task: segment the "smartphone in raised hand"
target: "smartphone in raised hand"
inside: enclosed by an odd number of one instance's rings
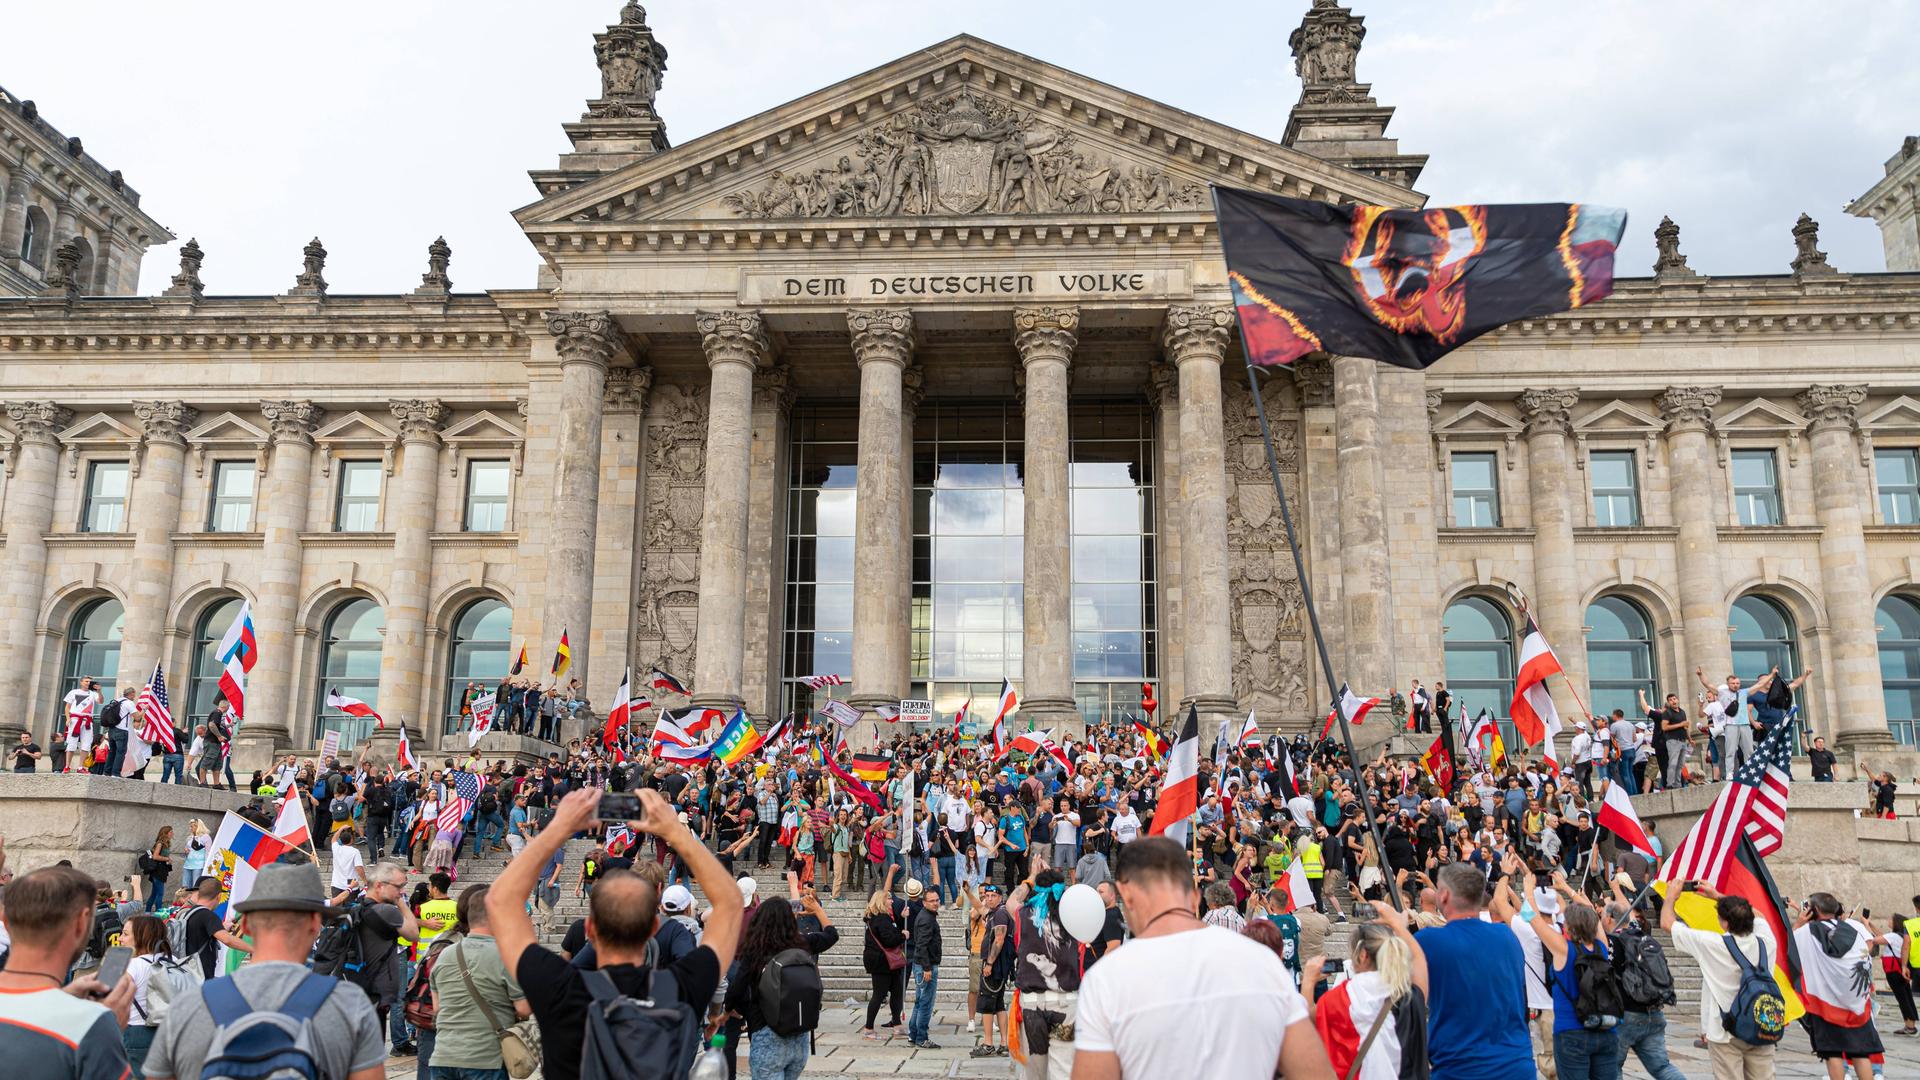
[[[130,948],[123,946],[116,946],[107,949],[97,970],[96,975],[109,994],[125,974],[133,954]]]
[[[601,821],[636,821],[645,818],[637,794],[608,791],[602,795],[597,807],[596,818]]]

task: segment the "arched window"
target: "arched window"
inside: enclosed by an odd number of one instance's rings
[[[1484,709],[1504,720],[1508,714],[1514,691],[1515,666],[1512,624],[1500,607],[1484,597],[1466,596],[1447,606],[1443,623],[1444,661],[1447,686],[1470,721]],[[1517,750],[1509,724],[1502,723],[1503,737],[1510,752]]]
[[[61,689],[62,695],[78,687],[83,676],[93,678],[104,703],[117,695],[117,675],[125,610],[119,600],[104,597],[88,603],[77,612],[69,626]]]
[[[46,253],[51,235],[46,214],[36,207],[29,207],[27,211],[21,253],[22,260],[38,268],[44,268]]]
[[[1732,669],[1748,687],[1776,666],[1786,679],[1794,678],[1801,670],[1797,645],[1797,632],[1791,616],[1779,603],[1760,595],[1750,594],[1735,600],[1730,616]],[[1801,708],[1801,730],[1805,731],[1810,709],[1808,696],[1797,692],[1794,699]]]
[[[1920,602],[1910,596],[1895,594],[1884,598],[1878,607],[1876,621],[1885,708],[1891,730],[1902,743],[1913,745],[1920,742]]]
[[[347,601],[335,609],[325,624],[320,670],[321,679],[316,696],[318,709],[317,738],[329,730],[341,731],[341,750],[355,746],[373,730],[373,722],[325,708],[327,690],[337,690],[344,696],[359,699],[377,710],[384,621],[384,610],[370,599],[360,598]]]
[[[238,597],[229,597],[215,602],[208,606],[196,624],[188,692],[184,700],[187,710],[183,715],[176,707],[175,716],[185,728],[189,720],[198,721],[211,712],[215,703],[222,696],[218,682],[222,667],[218,654],[218,648],[224,635],[233,622],[242,603]]]
[[[451,733],[460,730],[462,701],[469,683],[477,684],[484,691],[493,689],[507,673],[511,663],[512,609],[499,599],[486,598],[471,602],[455,620],[447,669],[448,685],[444,701],[445,731]]]
[[[1629,718],[1640,718],[1638,695],[1643,692],[1650,703],[1660,703],[1653,657],[1651,621],[1638,605],[1620,596],[1601,596],[1588,607],[1584,621],[1589,628],[1586,645],[1593,711],[1605,718],[1618,708]]]

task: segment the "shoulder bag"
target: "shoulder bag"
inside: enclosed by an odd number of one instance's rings
[[[524,1080],[540,1070],[541,1056],[537,1024],[532,1018],[519,1019],[510,1027],[504,1027],[494,1014],[493,1008],[478,994],[463,953],[459,944],[453,946],[456,961],[461,977],[470,997],[486,1018],[499,1043],[505,1069],[512,1080]]]

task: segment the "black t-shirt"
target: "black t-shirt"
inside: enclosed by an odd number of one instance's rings
[[[214,977],[218,949],[211,945],[217,932],[222,928],[222,923],[213,910],[197,906],[188,914],[185,925],[185,949],[189,957],[198,957],[203,967],[204,977],[210,979]]]
[[[41,752],[41,747],[37,744],[31,742],[23,746],[16,745],[14,752],[15,756],[14,764],[16,771],[31,771],[37,766],[33,755]]]
[[[1088,964],[1100,957],[1114,945],[1121,943],[1125,937],[1125,922],[1120,906],[1106,908],[1104,925],[1095,941],[1089,944],[1088,955]]]
[[[579,1080],[586,1019],[592,999],[581,972],[555,953],[540,946],[531,946],[522,953],[515,974],[540,1029],[545,1080]],[[680,996],[702,1019],[722,976],[716,955],[710,947],[702,946],[666,967],[678,984]],[[652,973],[629,963],[600,968],[623,994],[645,998]]]
[[[1809,751],[1809,756],[1812,774],[1816,779],[1823,779],[1831,777],[1836,761],[1836,757],[1831,750],[1816,747]]]
[[[561,943],[561,950],[569,957],[578,957],[587,945],[587,939],[585,931],[585,918],[580,918],[573,921],[566,932]]]
[[[681,793],[686,787],[690,781],[684,773],[677,772],[660,779],[660,786],[670,801],[677,801]]]

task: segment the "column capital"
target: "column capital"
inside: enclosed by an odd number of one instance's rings
[[[914,319],[911,311],[903,308],[857,308],[848,310],[846,318],[851,337],[852,350],[857,364],[863,366],[871,362],[891,363],[903,368],[911,362],[914,351]]]
[[[1795,398],[1801,412],[1810,418],[1809,430],[1816,431],[1838,427],[1850,430],[1856,425],[1859,405],[1867,398],[1865,385],[1824,384],[1810,387]]]
[[[1233,310],[1225,305],[1180,305],[1168,307],[1162,346],[1176,364],[1192,359],[1210,359],[1217,363],[1223,360],[1234,320]]]
[[[1158,409],[1178,408],[1179,375],[1177,366],[1163,359],[1157,358],[1150,361],[1148,376],[1149,382],[1149,397]]]
[[[741,364],[752,370],[770,360],[771,349],[762,318],[757,312],[731,309],[720,311],[696,312],[696,325],[702,337],[702,344],[710,369],[728,363]]]
[[[624,338],[610,311],[555,311],[546,312],[547,330],[556,340],[562,366],[578,363],[588,364],[605,370],[616,357],[625,355],[628,351]]]
[[[37,442],[54,443],[58,433],[74,419],[72,411],[49,401],[8,402],[5,409],[18,437],[22,442]]]
[[[324,415],[324,411],[310,401],[298,400],[264,401],[260,405],[264,417],[268,422],[272,443],[279,444],[313,445],[313,434]]]
[[[1334,400],[1334,381],[1332,358],[1324,353],[1311,353],[1289,365],[1303,408],[1316,407],[1332,407]]]
[[[1039,306],[1016,308],[1013,314],[1016,347],[1023,367],[1039,361],[1057,360],[1064,365],[1070,365],[1077,345],[1078,309],[1071,307]]]
[[[653,377],[651,367],[641,366],[632,368],[620,367],[609,370],[603,398],[606,410],[643,413]],[[518,407],[525,409],[523,401]]]
[[[902,370],[902,416],[916,415],[925,395],[925,374],[924,367],[917,363],[910,363]]]
[[[163,444],[185,446],[185,433],[195,422],[197,411],[182,402],[173,401],[134,402],[133,412],[143,427],[144,441],[150,444]]]
[[[797,388],[793,385],[791,365],[784,363],[769,363],[755,371],[753,379],[755,406],[767,406],[783,414],[791,410],[797,396]]]
[[[399,424],[402,442],[439,443],[439,432],[450,412],[439,399],[395,399],[389,403],[390,412]]]
[[[1580,399],[1577,391],[1564,388],[1536,388],[1524,392],[1516,398],[1516,405],[1522,415],[1528,436],[1539,434],[1566,434],[1571,428],[1571,409]]]
[[[1668,434],[1691,430],[1706,431],[1712,427],[1713,409],[1722,401],[1723,393],[1721,387],[1699,386],[1670,386],[1655,398],[1661,417],[1666,421]]]

